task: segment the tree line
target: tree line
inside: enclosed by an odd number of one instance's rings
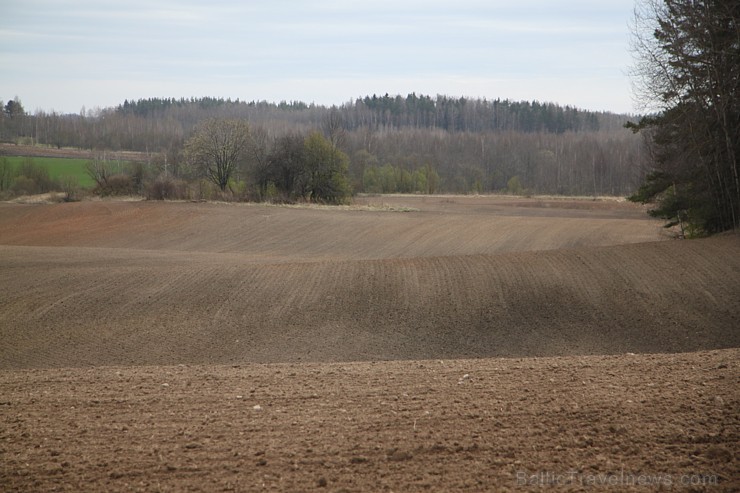
[[[0,138],[5,141],[56,147],[73,147],[103,151],[135,150],[148,153],[156,166],[166,162],[166,169],[174,178],[193,179],[185,144],[206,120],[237,120],[247,123],[257,148],[271,151],[273,161],[284,155],[289,169],[293,145],[316,131],[346,156],[346,181],[351,192],[389,193],[396,192],[429,193],[486,193],[509,190],[508,183],[515,177],[520,192],[579,195],[628,195],[642,182],[646,156],[643,140],[622,128],[629,118],[625,115],[590,112],[548,103],[424,96],[415,94],[391,96],[366,96],[340,106],[329,107],[301,102],[250,102],[218,98],[155,98],[126,101],[114,108],[82,110],[78,115],[39,111],[28,115],[19,100],[13,100],[13,112],[3,111],[0,120]],[[282,182],[264,170],[265,158],[251,151],[236,167],[234,177],[250,181],[249,186],[263,191]],[[274,191],[289,197],[298,197],[306,190]],[[296,189],[307,186],[303,174]]]
[[[644,183],[631,199],[654,204],[652,215],[669,220],[668,225],[679,225],[686,235],[700,235],[740,228],[740,169],[738,165],[740,150],[740,2],[727,0],[641,0],[636,11],[633,36],[635,59],[634,73],[642,100],[657,111],[628,126],[647,137],[651,169]]]
[[[115,151],[128,150],[147,152],[154,170],[163,163],[165,172],[177,179],[209,178],[220,191],[248,187],[257,196],[280,196],[287,200],[341,200],[336,197],[352,192],[481,193],[501,191],[574,195],[630,195],[634,201],[653,204],[652,214],[682,228],[687,235],[709,234],[740,227],[740,14],[740,2],[727,0],[638,0],[633,31],[634,74],[639,96],[649,113],[633,123],[627,115],[586,111],[550,103],[408,95],[365,96],[335,107],[293,101],[276,103],[210,98],[155,98],[126,101],[116,107],[67,114],[39,111],[29,115],[18,98],[0,103],[0,141],[38,145]],[[195,152],[197,138],[213,122],[241,122],[247,141],[226,177]]]

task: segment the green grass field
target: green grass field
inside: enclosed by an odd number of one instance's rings
[[[85,165],[89,160],[85,159],[63,158],[37,157],[30,158],[14,156],[5,158],[15,167],[19,167],[24,160],[31,159],[35,165],[47,169],[51,178],[56,180],[64,176],[69,176],[77,179],[79,186],[86,188],[91,188],[96,184],[86,172]]]

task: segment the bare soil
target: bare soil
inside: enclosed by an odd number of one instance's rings
[[[635,205],[615,201],[414,196],[364,198],[346,209],[191,203],[97,202],[45,205],[0,204],[0,491],[490,491],[558,489],[564,491],[738,491],[740,484],[740,240],[737,235],[691,241],[673,241]]]
[[[11,144],[5,143],[0,143],[0,156],[56,157],[61,158],[94,159],[102,155],[101,151],[88,150],[76,148],[61,148]],[[113,160],[134,161],[144,162],[149,160],[151,156],[145,152],[127,151],[107,152],[106,157]]]
[[[0,488],[4,491],[504,491],[556,489],[563,491],[736,491],[740,487],[739,350],[732,350],[668,355],[636,355],[548,358],[410,361],[359,363],[238,365],[232,366],[114,367],[4,371],[0,373],[1,445]]]

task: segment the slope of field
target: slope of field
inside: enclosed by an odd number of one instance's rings
[[[537,215],[539,208],[527,208],[529,215],[472,213],[464,207],[407,213],[226,206],[203,204],[86,203],[54,206],[14,206],[1,208],[0,285],[0,368],[18,368],[102,365],[322,361],[598,354],[630,352],[675,352],[740,346],[740,242],[736,236],[698,241],[670,241],[596,247],[601,242],[633,241],[651,232],[657,238],[654,221],[611,218],[561,208],[561,217]],[[622,237],[597,235],[597,231],[611,232],[624,228]]]
[[[391,212],[357,209],[288,208],[249,204],[170,203],[142,202],[87,202],[45,205],[0,204],[0,245],[95,247],[144,250],[170,250],[192,252],[239,253],[245,261],[274,261],[408,258],[514,252],[636,243],[664,239],[659,223],[647,219],[642,211],[631,204],[594,202],[580,201],[556,203],[483,197],[432,198],[418,197],[395,197],[394,204],[415,210],[411,212]],[[364,199],[365,205],[373,205],[373,199]]]

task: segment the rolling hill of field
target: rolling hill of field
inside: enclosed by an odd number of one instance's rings
[[[0,417],[4,426],[0,490],[66,489],[204,491],[304,490],[325,487],[332,491],[473,491],[541,489],[540,479],[565,490],[582,487],[590,474],[621,475],[620,491],[647,491],[639,484],[625,483],[624,473],[668,476],[674,486],[695,475],[697,491],[738,488],[739,456],[740,239],[736,234],[700,240],[673,240],[637,206],[617,201],[489,197],[366,197],[347,208],[101,201],[46,205],[0,204]],[[576,470],[569,478],[543,476]]]
[[[659,226],[620,203],[580,210],[569,203],[508,202],[486,198],[426,199],[406,197],[399,212],[372,209],[368,204],[344,210],[188,203],[106,202],[47,205],[6,205],[0,208],[0,248],[4,275],[0,285],[4,306],[0,328],[2,368],[94,365],[378,360],[510,356],[546,356],[635,352],[676,352],[739,346],[740,243],[736,237],[695,241],[664,241]]]
[[[517,200],[486,197],[412,197],[360,199],[354,207],[338,208],[302,207],[280,207],[252,204],[125,202],[86,202],[32,206],[25,204],[0,204],[0,245],[80,247],[238,254],[244,262],[318,261],[407,258],[483,254],[600,246],[664,240],[659,223],[646,219],[643,211],[631,204],[615,202]]]

